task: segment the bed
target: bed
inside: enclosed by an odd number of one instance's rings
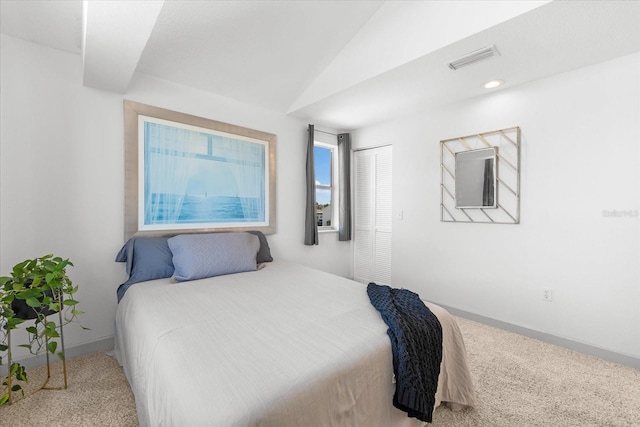
[[[386,326],[367,298],[366,285],[293,263],[278,260],[258,264],[254,258],[255,269],[248,271],[177,282],[170,277],[141,281],[127,289],[118,306],[116,317],[117,355],[135,396],[138,417],[141,426],[353,426],[383,427],[425,425],[391,405],[394,391],[391,347]],[[435,403],[445,403],[456,410],[476,403],[466,359],[466,354],[461,334],[453,318],[440,306],[426,303],[441,323],[443,332],[443,353]]]

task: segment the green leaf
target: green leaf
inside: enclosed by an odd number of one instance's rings
[[[60,311],[60,304],[56,302],[49,304],[49,310],[56,312]]]
[[[12,272],[13,277],[20,277],[23,275],[24,267],[28,264],[30,260],[26,260],[21,263],[17,264],[13,267]]]
[[[8,348],[8,346],[3,344],[0,344],[0,352],[6,351]]]
[[[64,300],[63,304],[68,306],[72,306],[78,304],[79,302],[75,300],[71,299],[66,299],[68,300]]]
[[[60,352],[57,354],[58,356],[61,360],[65,360],[65,356],[64,353]]]
[[[53,341],[47,345],[47,347],[48,351],[53,354],[56,351],[57,347],[57,342]]]
[[[51,261],[44,261],[42,265],[45,270],[50,272],[54,272],[57,264]],[[45,277],[46,279],[46,276]]]
[[[26,304],[31,307],[38,308],[41,306],[41,302],[37,299],[32,297],[28,297],[30,298],[26,298]]]
[[[37,334],[37,330],[36,327],[32,326],[30,326],[26,328],[26,331],[29,333],[33,334]]]
[[[26,321],[23,319],[14,318],[10,318],[8,319],[7,319],[5,327],[7,329],[15,329],[17,326]]]
[[[55,289],[63,287],[62,286],[62,282],[58,279],[56,278],[48,282],[48,286],[52,289]]]
[[[44,335],[48,338],[56,338],[60,337],[60,336],[56,329],[52,329],[48,328],[46,330],[45,328]]]
[[[16,379],[20,381],[28,382],[26,371],[23,370],[25,369],[21,369],[16,375]]]
[[[32,346],[29,344],[22,344],[18,346],[20,347],[27,348],[27,349],[31,350]]]
[[[1,396],[0,397],[0,406],[4,405],[8,402],[9,398],[9,394],[8,393]]]
[[[19,299],[25,300],[28,298],[35,298],[39,297],[42,293],[42,291],[36,288],[31,287],[33,288],[28,288],[21,291],[16,294],[16,297]]]
[[[11,388],[12,392],[16,392],[22,390],[22,387],[18,384],[15,385]]]

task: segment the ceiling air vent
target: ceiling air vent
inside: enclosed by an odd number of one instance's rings
[[[500,55],[495,45],[490,45],[492,46],[485,47],[469,53],[463,57],[449,63],[448,65],[452,70],[456,70],[463,67],[474,64],[479,61]]]

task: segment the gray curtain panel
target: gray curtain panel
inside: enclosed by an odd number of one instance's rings
[[[351,170],[351,142],[349,133],[345,133],[337,136],[338,143],[339,173],[339,241],[351,241],[351,186],[350,182]]]
[[[316,215],[316,198],[315,179],[314,156],[314,125],[310,124],[308,128],[307,154],[306,163],[306,203],[305,226],[305,232],[304,245],[318,245],[318,233]]]

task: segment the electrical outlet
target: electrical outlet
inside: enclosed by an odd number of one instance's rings
[[[553,297],[552,293],[552,289],[543,289],[543,301],[550,302],[552,302],[552,297]]]

